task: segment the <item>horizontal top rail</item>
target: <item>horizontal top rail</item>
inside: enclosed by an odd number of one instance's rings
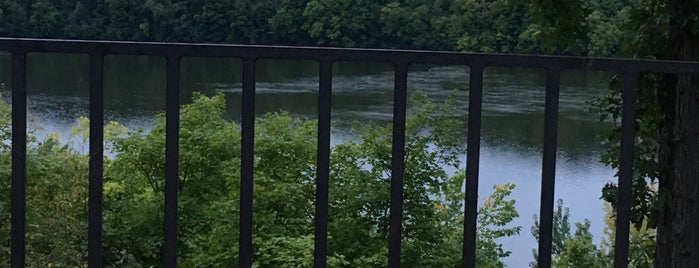
[[[218,44],[169,43],[112,41],[10,38],[0,38],[0,51],[8,51],[12,53],[37,52],[86,53],[153,55],[166,56],[235,57],[248,58],[299,59],[325,61],[362,61],[395,63],[399,62],[425,64],[468,65],[478,64],[487,66],[537,68],[549,68],[627,72],[688,73],[699,73],[699,62],[687,61],[649,60],[540,55],[499,54],[406,50],[308,47]]]

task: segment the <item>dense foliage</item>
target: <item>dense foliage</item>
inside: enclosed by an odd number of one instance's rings
[[[432,49],[514,53],[546,53],[698,60],[699,54],[686,54],[699,44],[699,12],[695,2],[678,0],[568,0],[564,1],[454,0],[361,1],[353,0],[287,0],[239,1],[147,0],[68,1],[54,0],[0,0],[0,36],[7,36],[183,42],[208,42]],[[675,206],[684,199],[682,190],[697,188],[676,178],[673,167],[683,135],[673,136],[686,124],[675,116],[675,104],[683,95],[674,92],[678,80],[668,76],[648,75],[643,77],[639,87],[634,192],[632,241],[637,240],[639,246],[630,252],[640,268],[650,263],[657,226],[671,226]],[[161,208],[163,127],[160,122],[151,132],[118,135],[123,131],[115,124],[110,144],[116,157],[107,161],[107,212],[117,216],[106,231],[113,263],[126,262],[157,263],[159,244],[158,229],[151,226]],[[336,213],[350,211],[356,213],[332,219],[331,233],[332,263],[340,265],[369,265],[383,258],[386,213],[377,208],[386,206],[387,195],[363,195],[376,203],[370,206],[347,196],[353,181],[382,190],[389,172],[387,154],[390,150],[388,129],[375,126],[360,131],[361,142],[348,142],[333,149],[333,160],[344,164],[332,167],[333,176],[339,176],[333,189],[343,189],[337,195]],[[260,251],[276,252],[278,248],[296,248],[283,262],[292,264],[294,259],[310,258],[311,224],[308,219],[313,203],[304,210],[288,207],[287,197],[281,198],[277,194],[293,192],[294,203],[312,200],[313,149],[302,145],[312,144],[313,122],[294,119],[284,115],[270,115],[257,124],[266,132],[288,138],[289,152],[283,153],[276,137],[260,135],[256,154],[283,157],[283,161],[256,163],[270,171],[256,170],[260,185],[256,194],[266,199],[256,212],[263,222],[274,210],[269,222],[291,228],[275,231],[295,238],[287,240],[274,236],[256,242]],[[188,163],[183,162],[182,198],[202,195],[209,197],[193,202],[182,201],[182,209],[201,221],[183,220],[187,231],[182,236],[202,237],[184,240],[182,253],[194,256],[206,239],[234,236],[235,219],[228,218],[225,224],[210,226],[208,217],[217,220],[219,210],[235,215],[235,178],[227,178],[223,174],[236,174],[237,126],[231,122],[183,134],[182,147]],[[454,211],[438,209],[442,206],[456,208],[443,185],[461,175],[450,177],[431,165],[452,165],[455,161],[447,144],[439,151],[445,155],[432,155],[424,146],[443,141],[430,139],[413,141],[408,150],[437,162],[409,162],[416,167],[415,187],[435,187],[430,194],[410,196],[406,206],[425,213],[428,201],[437,202],[431,214],[423,214],[406,225],[407,235],[406,258],[432,259],[431,251],[446,241],[421,240],[418,231],[448,233],[453,226],[429,225],[440,219],[453,225]],[[573,235],[563,223],[564,211],[557,210],[562,230],[557,230],[555,264],[562,267],[587,266],[576,262],[593,259],[608,261],[605,251],[614,245],[592,245],[587,223],[578,223]],[[51,162],[71,163],[73,171],[86,171],[85,156],[49,137],[40,141],[34,140],[29,152],[30,176],[56,176],[61,167],[51,167]],[[619,79],[615,79],[608,96],[593,103],[602,120],[618,122],[621,107]],[[339,241],[348,239],[335,223],[374,230],[359,237],[369,242],[373,255],[344,249]],[[40,198],[80,201],[85,199],[83,175],[65,175],[62,179],[75,181],[75,189],[53,184],[56,189],[70,190],[70,195],[48,195]],[[609,150],[601,156],[604,163],[617,168],[619,125],[604,134]],[[85,216],[70,205],[28,215],[30,220],[64,216],[75,220]],[[75,241],[83,239],[80,229],[51,230]],[[610,183],[603,192],[604,199],[614,204],[616,185]],[[0,130],[5,141],[8,134],[7,118],[0,117]],[[82,259],[76,243],[65,245],[65,250]],[[231,250],[236,249],[233,240],[222,240],[217,242]],[[293,126],[286,132],[275,132],[275,124]],[[209,145],[192,142],[188,145],[186,137],[209,141]],[[197,190],[197,181],[218,187]],[[296,225],[273,219],[291,217]],[[50,251],[46,244],[36,244],[37,250]],[[6,144],[0,144],[4,154],[9,153]],[[8,157],[3,157],[0,164],[9,165]],[[230,261],[227,254],[221,254],[221,261]],[[3,169],[1,176],[9,176],[8,169]],[[276,162],[284,162],[284,167],[275,167]],[[122,231],[123,226],[132,226],[130,231]],[[43,238],[29,235],[29,241]],[[208,133],[217,128],[228,131]],[[2,205],[0,212],[5,212],[9,207]],[[589,256],[579,252],[598,252]],[[215,140],[232,140],[224,144]],[[443,252],[459,249],[448,247]]]
[[[583,267],[598,268],[609,268],[613,267],[615,228],[615,218],[613,209],[609,203],[605,203],[604,208],[606,212],[604,234],[597,245],[593,240],[593,236],[590,231],[591,223],[587,218],[581,222],[574,222],[575,231],[571,233],[571,226],[569,209],[563,206],[563,200],[559,199],[553,216],[552,267],[569,268]],[[653,267],[653,258],[655,247],[655,229],[649,227],[647,223],[643,223],[640,227],[631,228],[629,250],[630,261],[628,267],[635,268],[648,268]],[[539,229],[538,218],[534,215],[534,224],[531,229],[532,234],[538,241]],[[532,249],[534,260],[528,265],[533,268],[537,268],[537,249]]]
[[[526,1],[492,0],[410,0],[406,1],[386,0],[236,0],[149,0],[145,1],[125,0],[83,1],[41,0],[37,1],[17,0],[0,0],[0,36],[24,37],[95,39],[182,42],[219,42],[251,44],[309,45],[454,50],[513,53],[540,52],[557,45],[552,43],[550,25],[535,23],[535,14]],[[577,54],[615,55],[620,45],[619,24],[627,19],[630,1],[622,0],[612,1],[594,0],[584,4],[589,13],[580,13],[574,17],[586,22],[579,27],[570,30],[571,36],[582,37],[574,46],[557,46],[558,53]],[[562,21],[572,21],[568,16]],[[555,11],[560,13],[568,9]]]
[[[696,267],[699,244],[695,243],[699,228],[699,223],[695,220],[699,212],[696,208],[696,197],[699,193],[699,156],[699,125],[696,121],[699,117],[699,77],[695,74],[662,75],[658,74],[641,74],[637,90],[636,138],[634,142],[634,169],[632,214],[631,220],[637,229],[650,228],[650,241],[657,241],[654,257],[655,267]],[[627,57],[690,61],[699,61],[699,2],[692,0],[632,0],[628,1],[599,1],[611,6],[617,3],[623,3],[621,14],[626,14],[616,35],[623,41],[619,55]],[[546,26],[548,37],[564,48],[581,40],[580,30],[585,22],[579,18],[593,13],[582,0],[559,1],[555,3],[533,0],[534,22]],[[595,106],[602,119],[617,122],[621,114],[621,78],[613,79],[609,95],[596,101]],[[619,141],[619,124],[604,134],[608,149],[602,156],[602,161],[609,166],[618,167]],[[603,191],[603,198],[615,205],[617,184],[609,183]]]
[[[195,94],[193,102],[181,107],[179,202],[179,257],[182,267],[228,267],[236,264],[239,200],[240,133],[238,124],[223,119],[224,99],[222,94],[210,97]],[[311,267],[313,251],[313,231],[316,122],[279,113],[267,115],[256,120],[254,231],[254,262],[259,267]],[[439,115],[451,106],[430,103],[418,96],[407,126],[403,253],[403,263],[410,267],[452,267],[460,264],[463,221],[463,171],[450,176],[443,168],[458,166],[461,145],[457,133],[461,123]],[[159,267],[162,238],[164,163],[164,118],[160,115],[150,131],[131,131],[114,122],[105,127],[105,137],[111,157],[105,157],[104,231],[105,265],[111,267]],[[388,230],[391,126],[371,125],[357,128],[357,139],[340,143],[332,148],[329,238],[329,265],[333,267],[382,267],[386,264]],[[32,267],[83,267],[86,259],[87,185],[87,155],[61,142],[57,133],[30,141],[27,155],[28,165],[27,264]],[[510,253],[497,239],[518,234],[521,227],[510,225],[518,215],[514,208],[515,201],[508,198],[515,185],[506,184],[496,187],[478,211],[478,267],[504,267],[502,259]],[[3,243],[0,264],[8,264],[10,149],[3,143],[0,153],[0,239]],[[88,119],[81,118],[73,131],[73,141],[88,142]],[[0,106],[0,130],[6,141],[9,134],[9,107],[3,102]],[[429,129],[433,135],[423,135]]]

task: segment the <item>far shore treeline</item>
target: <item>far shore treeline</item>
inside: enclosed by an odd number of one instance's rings
[[[618,54],[621,42],[621,25],[628,20],[631,8],[625,0],[603,1],[597,0],[588,2],[589,14],[584,18],[585,36],[573,44],[552,49],[546,39],[546,28],[534,22],[534,13],[527,1],[487,0],[415,0],[407,1],[363,0],[357,1],[339,0],[144,0],[69,1],[63,0],[0,0],[0,37],[19,37],[87,39],[146,41],[292,45],[420,49],[435,50],[459,50],[483,52],[528,53],[554,52],[564,54],[610,56]]]

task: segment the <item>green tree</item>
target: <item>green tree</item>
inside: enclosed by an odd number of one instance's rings
[[[528,23],[525,11],[526,6],[524,2],[518,1],[494,0],[457,0],[452,3],[452,14],[449,21],[449,33],[456,38],[456,47],[460,50],[480,52],[492,52],[509,53],[520,52],[520,35],[525,29]]]
[[[569,208],[563,206],[563,200],[559,199],[556,206],[553,217],[552,258],[552,267],[568,268],[571,267],[593,267],[606,268],[612,266],[611,257],[608,253],[608,247],[607,243],[604,239],[601,245],[595,245],[592,240],[592,235],[589,230],[591,225],[590,221],[586,219],[582,222],[575,222],[575,232],[571,233],[570,223],[569,219],[570,215]],[[539,226],[538,217],[534,214],[534,224],[531,229],[532,235],[539,241]],[[538,258],[537,249],[532,249],[534,260],[528,265],[534,268],[538,267],[537,258]],[[612,221],[607,222],[612,224]]]
[[[696,120],[699,116],[699,78],[697,74],[663,78],[655,92],[663,92],[655,95],[662,106],[662,124],[653,125],[661,135],[656,156],[659,160],[658,181],[658,229],[656,257],[656,267],[690,267],[695,264],[699,255],[699,248],[696,243],[699,227],[699,222],[694,221],[698,216],[694,200],[699,194],[697,186],[699,179],[699,138],[699,125]],[[635,51],[648,53],[658,58],[699,61],[699,4],[694,1],[669,1],[649,0],[643,2],[643,8],[635,14],[633,27],[639,34],[634,43],[638,46]],[[640,110],[640,113],[653,114],[653,109]],[[655,20],[640,19],[652,17],[659,18]],[[635,43],[646,39],[649,43]],[[653,36],[658,33],[663,36]]]
[[[145,17],[139,27],[143,32],[146,40],[168,42],[183,40],[186,33],[186,31],[181,20],[180,20],[184,12],[184,8],[182,1],[161,0],[145,0],[142,7]]]
[[[271,0],[258,1],[250,0],[248,1],[235,1],[234,4],[229,34],[226,41],[234,43],[245,44],[267,44],[273,39],[269,35],[270,29],[268,20],[273,17],[279,7],[279,1]]]
[[[591,225],[590,221],[586,219],[582,222],[575,222],[576,232],[570,233],[569,209],[563,206],[563,201],[559,199],[554,214],[553,230],[552,267],[598,267],[605,268],[613,266],[613,255],[615,231],[615,212],[609,203],[604,203],[605,219],[604,235],[598,245],[594,244],[592,235],[589,230]],[[650,227],[646,219],[640,226],[631,226],[629,249],[629,267],[638,268],[646,268],[653,267],[653,260],[655,245],[656,230]],[[535,215],[531,231],[533,236],[538,240],[539,224]],[[532,249],[534,260],[530,263],[530,267],[538,267],[537,260],[537,249]]]
[[[30,36],[48,38],[98,39],[177,42],[205,42],[251,44],[310,45],[443,50],[459,50],[512,53],[540,53],[546,47],[554,47],[557,52],[569,54],[618,55],[624,31],[621,27],[641,0],[590,1],[579,5],[586,11],[578,14],[583,24],[576,28],[567,20],[560,23],[546,24],[536,19],[536,13],[525,2],[504,0],[398,0],[366,1],[334,0],[329,1],[301,0],[228,1],[224,0],[151,0],[143,1],[123,0],[89,1],[52,0],[30,1],[24,0],[10,1],[4,0],[0,4],[0,34],[7,36]],[[574,43],[558,42],[549,27],[553,25],[575,30],[562,38],[578,38]],[[565,4],[557,12],[577,10]]]
[[[27,183],[26,194],[27,198],[26,231],[27,265],[32,267],[49,265],[56,267],[85,267],[87,234],[85,230],[87,218],[87,155],[79,153],[58,141],[60,137],[57,133],[49,134],[39,141],[33,135],[33,131],[29,130],[28,137],[29,144],[26,155],[27,167]],[[0,104],[0,127],[4,145],[0,147],[0,165],[2,169],[0,180],[0,238],[3,242],[0,264],[9,265],[10,203],[11,159],[11,149],[4,143],[9,140],[10,132],[9,106],[3,100]]]
[[[696,240],[699,228],[693,220],[698,216],[693,201],[699,194],[697,186],[699,161],[699,125],[696,121],[699,116],[699,88],[697,75],[682,74],[677,76],[645,76],[639,86],[637,102],[638,109],[636,122],[638,131],[635,147],[635,160],[637,170],[634,183],[634,215],[643,215],[632,219],[637,226],[641,224],[644,217],[650,217],[652,225],[657,224],[656,267],[690,267],[697,262],[693,256],[698,256],[699,247],[692,241]],[[695,61],[699,60],[699,3],[694,1],[654,0],[640,0],[631,13],[625,32],[629,34],[622,56]],[[562,16],[546,16],[552,12],[557,12],[556,5],[552,8],[536,0],[537,22],[550,26],[552,33],[565,32],[567,28],[577,28],[581,22],[578,15],[586,12],[581,8],[581,1],[576,0],[572,10],[561,12]],[[617,119],[620,114],[620,92],[617,86],[603,106],[602,115]],[[616,157],[609,157],[617,152],[618,136],[608,136],[610,148],[603,160],[615,168],[618,164]],[[615,185],[609,185],[604,196],[610,201],[615,202]],[[650,184],[658,184],[657,196],[653,193]],[[558,23],[563,23],[564,27],[558,27]]]
[[[103,38],[104,34],[103,30],[105,27],[105,16],[103,7],[103,2],[99,1],[90,1],[84,5],[82,1],[77,1],[72,9],[67,14],[67,22],[63,29],[66,37],[71,38],[96,39]]]
[[[233,5],[233,1],[217,0],[207,0],[205,1],[189,1],[186,7],[184,16],[182,20],[186,27],[183,31],[187,33],[183,40],[193,42],[221,42],[225,41],[229,34],[232,21],[236,15],[232,13],[234,9]]]
[[[41,266],[68,267],[85,267],[87,234],[85,230],[87,218],[87,201],[88,168],[87,155],[77,153],[69,147],[61,144],[56,140],[57,136],[49,136],[30,148],[27,153],[27,253],[27,265],[33,267]]]
[[[229,266],[236,263],[237,253],[240,136],[238,124],[224,119],[225,102],[222,93],[210,98],[195,93],[193,103],[182,106],[180,135],[179,220],[179,259],[183,266]],[[255,203],[254,260],[258,267],[306,267],[312,263],[316,121],[293,118],[284,113],[265,115],[256,121]],[[424,96],[415,98],[417,105],[407,123],[406,172],[403,263],[409,267],[437,267],[454,266],[460,263],[463,216],[462,212],[464,172],[450,177],[443,168],[445,164],[457,166],[459,152],[458,123],[442,115],[453,104],[439,105],[427,102]],[[109,267],[139,267],[160,265],[160,257],[163,203],[165,119],[161,114],[148,132],[129,131],[113,121],[105,126],[105,145],[113,156],[105,158],[104,207],[104,266]],[[390,126],[358,127],[359,140],[339,144],[332,149],[329,265],[333,267],[385,267],[387,249],[390,164]],[[57,133],[38,140],[32,137],[28,147],[28,258],[30,266],[83,267],[86,259],[87,177],[87,155],[61,143]],[[478,262],[481,267],[504,267],[501,258],[510,254],[497,239],[518,234],[521,227],[509,225],[518,215],[509,196],[515,185],[496,186],[479,210]],[[0,154],[0,207],[0,222],[9,222],[10,148],[1,146]],[[89,119],[80,117],[70,139],[83,143],[89,140]],[[9,138],[9,106],[0,102],[0,129],[5,140]],[[8,242],[9,224],[1,224],[0,240]],[[9,249],[3,246],[0,263],[9,263]],[[435,135],[422,135],[427,128]]]
[[[584,25],[585,19],[590,10],[586,3],[588,1],[576,0],[550,1],[542,0],[530,0],[529,3],[528,13],[532,21],[527,30],[527,36],[549,52],[566,53],[575,52],[579,46],[579,40],[584,38],[586,33]]]
[[[111,39],[122,40],[146,40],[149,26],[146,20],[146,9],[143,7],[144,1],[128,0],[105,0],[105,6],[106,10],[105,15],[107,19],[107,34]]]
[[[307,31],[303,30],[300,26],[304,24],[305,20],[304,15],[303,15],[308,1],[292,0],[282,0],[276,12],[268,21],[270,28],[270,33],[275,43],[289,45],[303,45],[314,44],[310,36]]]
[[[16,2],[11,0],[4,0],[0,2],[0,35],[7,36],[27,36],[29,32],[25,32],[28,21],[26,10],[22,6]]]
[[[382,32],[381,42],[383,47],[420,49],[421,48],[437,48],[443,47],[450,41],[439,37],[439,33],[435,28],[435,23],[439,21],[441,15],[436,13],[433,6],[433,1],[424,1],[417,0],[413,1],[392,1],[381,7],[381,14],[380,23],[382,28]],[[450,44],[445,47],[450,47]]]
[[[45,0],[35,1],[31,6],[32,14],[29,18],[29,26],[32,36],[37,37],[49,37],[57,35],[61,28],[60,27],[64,23],[63,21],[64,17],[51,1]]]
[[[303,15],[305,19],[302,29],[306,30],[310,36],[316,40],[318,45],[337,46],[364,47],[377,46],[379,36],[376,36],[381,30],[379,26],[380,10],[383,1],[377,1],[361,0],[357,1],[343,0],[310,0],[306,6]]]
[[[553,266],[565,268],[572,267],[587,267],[602,268],[611,267],[610,259],[606,252],[600,249],[593,243],[591,233],[589,232],[590,224],[590,220],[586,220],[582,223],[575,223],[576,229],[575,233],[565,241],[563,250],[554,259]]]
[[[553,215],[553,224],[552,247],[552,254],[555,255],[560,254],[564,250],[565,246],[564,244],[566,240],[570,238],[569,208],[564,208],[562,198],[557,201],[556,209]],[[531,228],[531,233],[539,242],[539,219],[536,214],[533,217],[534,224]],[[538,255],[537,249],[532,249],[532,253],[535,261],[530,262],[530,267],[538,267],[537,263]]]
[[[637,1],[627,1],[623,0],[617,1],[609,1],[597,0],[588,2],[590,11],[585,20],[587,46],[585,49],[587,55],[602,56],[613,56],[621,54],[622,45],[628,36],[624,31],[624,27],[630,18],[633,9],[636,8]]]

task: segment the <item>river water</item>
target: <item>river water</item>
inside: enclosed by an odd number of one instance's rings
[[[529,230],[539,209],[545,77],[544,70],[488,68],[485,73],[479,194],[481,200],[491,192],[493,185],[509,182],[517,184],[513,194],[520,217],[512,224],[523,226],[522,233],[517,237],[502,240],[506,248],[514,253],[505,261],[512,267],[523,267],[532,260],[531,249],[537,246]],[[598,73],[564,72],[561,79],[560,113],[555,195],[570,208],[572,221],[592,220],[592,234],[598,242],[603,228],[603,211],[599,192],[605,183],[615,180],[614,171],[597,162],[601,149],[599,134],[605,123],[600,123],[595,115],[588,111],[588,101],[605,93],[608,74]],[[87,56],[58,54],[29,54],[27,79],[29,119],[42,127],[41,133],[59,131],[66,137],[78,116],[88,116],[88,60]],[[108,56],[105,61],[105,119],[118,121],[130,128],[148,128],[156,114],[164,111],[165,59],[139,56]],[[393,70],[389,65],[339,62],[334,65],[332,114],[334,133],[331,142],[336,143],[347,138],[351,122],[372,120],[380,122],[390,122],[392,115]],[[260,114],[283,110],[294,116],[314,118],[317,108],[318,66],[314,62],[260,60],[257,67],[256,113]],[[225,93],[228,104],[227,116],[234,121],[240,117],[241,87],[241,62],[236,59],[218,59],[184,58],[182,62],[181,102],[188,103],[194,90],[210,94],[219,90]],[[459,110],[455,114],[466,119],[468,106],[468,68],[461,66],[412,66],[408,76],[409,91],[423,91],[435,102],[455,95]],[[9,55],[0,53],[0,82],[11,88]]]

